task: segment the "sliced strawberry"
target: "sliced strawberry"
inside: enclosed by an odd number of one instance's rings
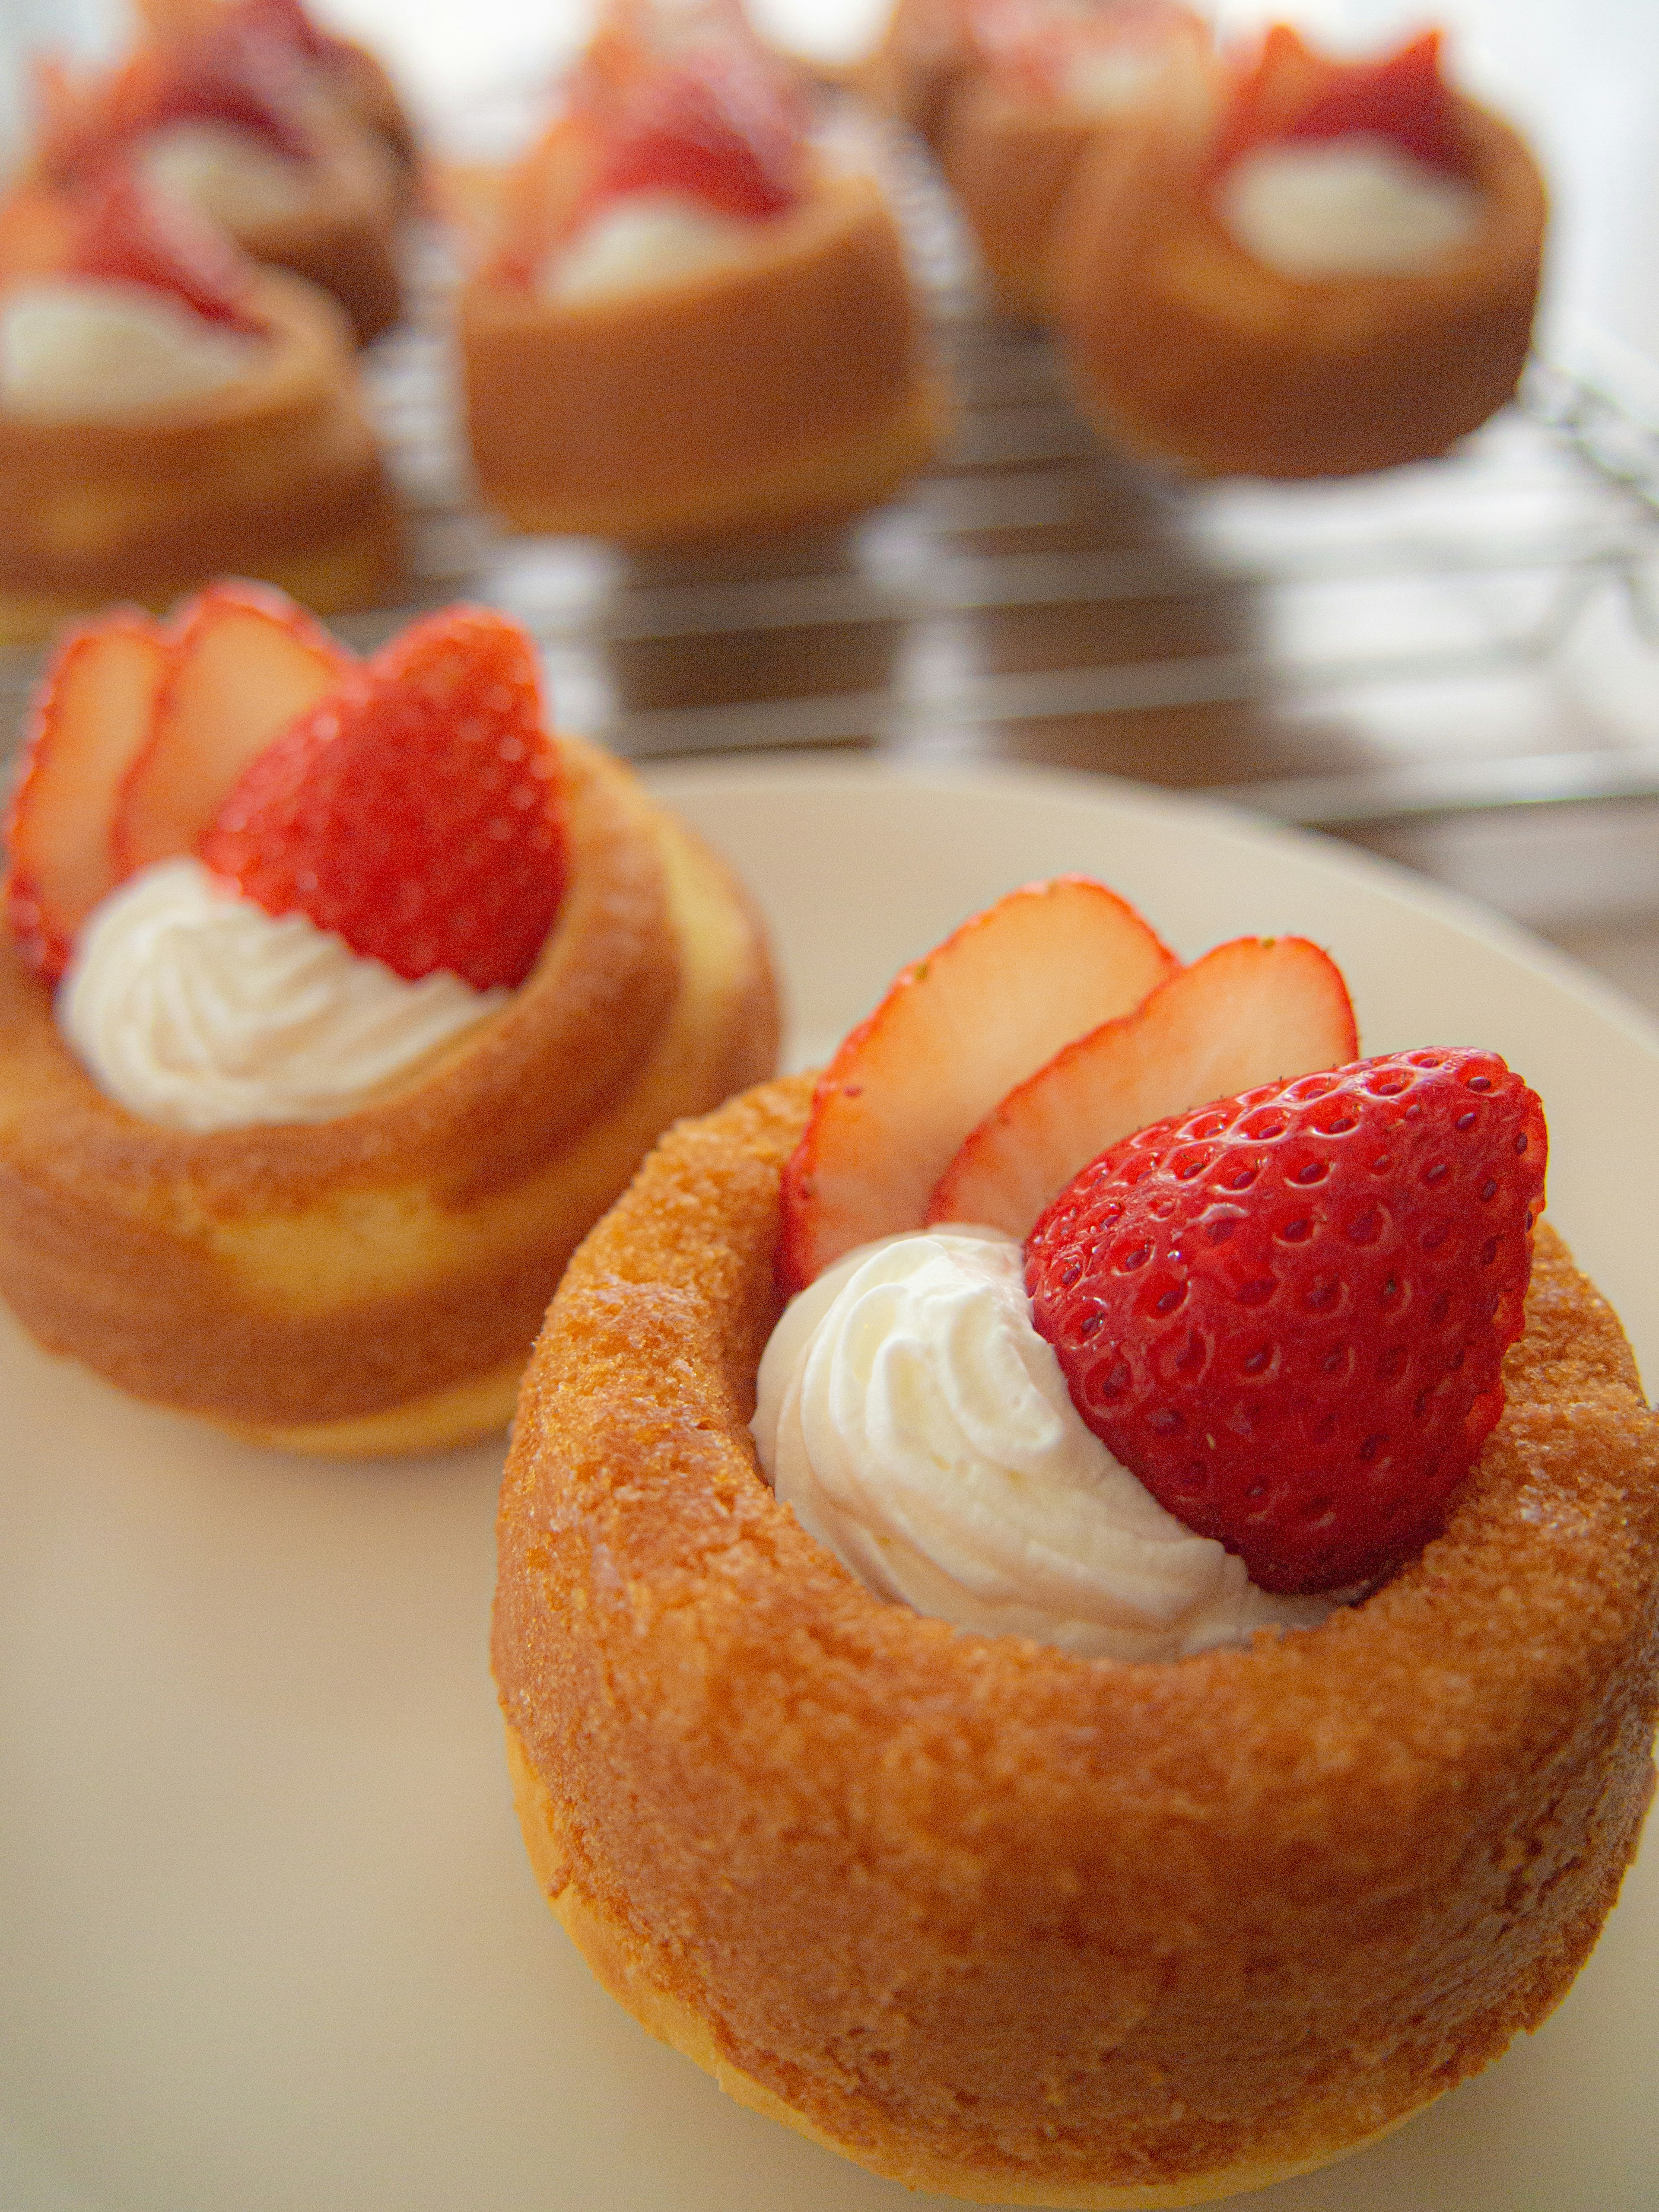
[[[131,168],[122,165],[106,172],[80,212],[78,230],[65,264],[68,273],[100,279],[128,282],[172,295],[206,319],[256,333],[265,327],[251,306],[254,268],[217,229],[183,202],[149,191]]]
[[[785,212],[799,202],[804,181],[800,133],[790,106],[774,95],[769,78],[739,48],[707,58],[700,67],[652,72],[629,97],[624,115],[603,149],[592,189],[592,203],[648,190],[684,193],[726,214],[758,220]]]
[[[1311,50],[1290,27],[1280,24],[1268,31],[1255,64],[1236,83],[1218,136],[1216,166],[1221,168],[1263,144],[1326,140],[1358,134],[1386,138],[1431,167],[1458,176],[1469,173],[1470,161],[1459,125],[1455,97],[1440,72],[1441,33],[1431,30],[1381,61],[1344,62]]]
[[[72,634],[58,649],[37,693],[22,770],[9,810],[5,836],[10,864],[6,891],[8,921],[25,962],[48,981],[56,981],[66,964],[74,936],[88,914],[118,878],[111,836],[118,792],[130,764],[147,740],[170,659],[169,644],[161,628],[137,611],[123,610]]]
[[[1495,1054],[1426,1048],[1259,1088],[1141,1130],[1088,1166],[1042,1216],[1027,1243],[1027,1280],[1036,1326],[1054,1346],[1081,1418],[1172,1513],[1242,1557],[1260,1587],[1291,1592],[1368,1582],[1416,1553],[1442,1526],[1448,1502],[1503,1412],[1503,1353],[1520,1334],[1547,1147],[1540,1102]]]
[[[201,859],[273,915],[299,911],[411,981],[444,968],[480,989],[522,982],[533,965],[563,894],[565,844],[557,752],[543,726],[534,645],[518,626],[487,609],[459,607],[423,620],[292,725],[246,769],[200,844]]]
[[[195,852],[204,832],[246,767],[288,724],[340,684],[351,659],[303,609],[271,587],[234,580],[214,585],[189,604],[178,620],[175,654],[149,741],[132,765],[122,791],[114,828],[114,850],[119,877],[160,860]]]
[[[315,147],[306,114],[307,96],[298,55],[283,40],[274,39],[237,10],[223,10],[203,33],[160,49],[155,81],[149,91],[145,127],[154,129],[172,122],[204,120],[228,124],[263,139],[277,153],[302,162],[314,157]]]
[[[292,51],[227,11],[216,11],[215,21],[139,49],[120,68],[88,79],[49,59],[36,69],[37,102],[41,112],[38,162],[42,175],[58,185],[98,176],[116,152],[171,123],[217,122],[246,131],[290,160],[311,161],[316,151],[301,60]]]
[[[1325,953],[1306,939],[1235,939],[1164,978],[1136,1009],[1068,1045],[994,1109],[968,1138],[933,1193],[927,1219],[988,1224],[1024,1239],[1048,1202],[1108,1146],[1167,1115],[1272,1081],[1352,1061],[1358,1049],[1351,1001],[1340,973]]]
[[[934,951],[902,973],[873,1014],[845,1040],[817,1085],[805,1132],[784,1174],[779,1273],[787,1288],[801,1288],[845,1251],[882,1235],[921,1226],[933,1188],[969,1130],[1015,1085],[1043,1065],[1066,1042],[1133,1007],[1177,963],[1134,909],[1097,882],[1072,875],[1018,889],[962,926]]]
[[[975,31],[987,64],[1001,81],[1026,98],[1045,102],[1066,100],[1069,76],[1079,63],[1097,56],[1112,60],[1159,56],[1183,40],[1198,46],[1208,39],[1206,25],[1182,0],[1114,0],[1114,5],[1074,11],[1054,7],[1049,0],[981,0],[974,11]]]
[[[1441,32],[1431,29],[1385,59],[1339,65],[1330,87],[1298,117],[1286,136],[1296,141],[1319,141],[1359,134],[1388,138],[1428,167],[1455,173],[1466,173],[1469,161],[1458,131],[1453,95],[1440,73]]]

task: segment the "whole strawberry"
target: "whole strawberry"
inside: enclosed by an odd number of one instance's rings
[[[1255,1582],[1269,1590],[1308,1591],[1371,1580],[1415,1553],[1443,1524],[1447,1502],[1503,1411],[1503,1352],[1519,1336],[1547,1146],[1540,1101],[1493,1053],[1437,1048],[1394,1054],[1263,1087],[1154,1125],[1106,1151],[1045,1211],[1027,1242],[1027,1278],[1036,1326],[1054,1348],[1081,1418],[1172,1513],[1244,1559]]]
[[[481,989],[520,984],[530,972],[558,908],[564,884],[564,837],[557,754],[543,726],[534,647],[519,626],[485,609],[459,606],[420,622],[292,724],[244,770],[198,848],[204,863],[274,915],[297,911],[411,981],[443,968]]]

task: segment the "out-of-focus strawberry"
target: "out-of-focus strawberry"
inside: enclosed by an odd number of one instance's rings
[[[1268,30],[1255,63],[1237,79],[1218,131],[1215,162],[1218,169],[1266,144],[1315,142],[1352,136],[1385,138],[1427,166],[1450,174],[1468,174],[1470,158],[1460,132],[1455,101],[1440,71],[1441,33],[1431,29],[1382,60],[1344,61],[1314,51],[1290,25],[1276,24]]]
[[[118,164],[104,173],[77,214],[76,234],[65,266],[67,274],[135,283],[174,297],[206,319],[253,333],[266,328],[252,307],[253,269],[222,234],[180,200],[166,198],[147,189],[130,167]]]
[[[175,623],[175,647],[149,737],[130,768],[120,796],[113,828],[115,867],[120,878],[160,860],[192,852],[243,770],[291,720],[339,685],[352,665],[350,659],[306,611],[273,588],[244,580],[211,585],[180,611]]]
[[[1352,1061],[1359,1049],[1351,1002],[1340,973],[1325,953],[1304,938],[1235,939],[1164,978],[1136,1009],[1072,1043],[1001,1102],[969,1135],[933,1193],[927,1219],[994,1225],[1023,1239],[1046,1206],[1085,1165],[1121,1139],[1173,1113],[1270,1081]]]
[[[23,765],[9,812],[5,834],[9,865],[6,884],[7,920],[22,958],[44,979],[55,982],[67,963],[74,936],[87,915],[119,878],[112,836],[119,792],[131,763],[147,740],[171,657],[170,643],[160,627],[136,611],[121,610],[71,634],[58,648],[37,692]]]
[[[736,46],[704,58],[699,65],[649,71],[633,92],[601,153],[591,191],[591,203],[643,191],[674,191],[695,198],[722,213],[757,219],[781,214],[796,204],[801,193],[804,172],[799,129],[789,105],[775,94],[771,78]]]
[[[565,840],[557,753],[543,725],[534,647],[520,627],[489,610],[459,606],[422,621],[292,725],[250,765],[223,805],[198,848],[204,862],[273,915],[298,911],[410,980],[444,968],[480,989],[522,982],[532,966],[560,904],[565,874]]]
[[[1173,1514],[1243,1557],[1258,1585],[1283,1592],[1333,1588],[1372,1579],[1414,1553],[1441,1528],[1448,1503],[1503,1411],[1502,1355],[1522,1332],[1534,1219],[1541,1200],[1547,1140],[1539,1098],[1492,1053],[1450,1048],[1414,1050],[1263,1087],[1141,1130],[1086,1168],[1040,1218],[1027,1244],[1027,1279],[1036,1326],[1053,1345],[1082,1419]]]
[[[1072,1040],[1135,1006],[1177,963],[1150,927],[1126,902],[1093,880],[1074,875],[1023,887],[966,921],[935,951],[902,972],[874,1012],[847,1037],[818,1082],[805,1133],[784,1173],[779,1274],[787,1289],[800,1289],[848,1249],[884,1234],[921,1227],[933,1188],[970,1130],[1010,1091]]]

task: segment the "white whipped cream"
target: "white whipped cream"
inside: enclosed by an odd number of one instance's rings
[[[201,214],[228,229],[238,230],[288,219],[301,211],[310,201],[313,189],[305,165],[279,153],[256,133],[234,125],[205,121],[171,124],[152,133],[141,148],[140,167],[145,181],[155,189],[183,199]]]
[[[876,1593],[971,1631],[1022,1634],[1080,1655],[1125,1661],[1170,1660],[1223,1644],[1246,1645],[1255,1631],[1317,1626],[1338,1601],[1328,1596],[1280,1596],[1257,1589],[1240,1559],[1183,1526],[1111,1455],[1078,1416],[1054,1351],[1031,1323],[1021,1245],[997,1231],[971,1227],[908,1234],[863,1247],[830,1267],[787,1307],[762,1358],[753,1428],[762,1463],[805,1528]]]
[[[228,890],[198,860],[186,857],[161,862],[128,879],[98,905],[81,933],[56,1003],[59,1025],[106,1095],[148,1121],[200,1132],[251,1124],[315,1121],[339,1115],[512,996],[505,988],[480,993],[446,971],[410,982],[298,914],[276,918]]]
[[[149,408],[198,398],[224,389],[251,371],[266,344],[257,334],[220,326],[171,296],[138,283],[55,276],[22,283],[7,293],[0,310],[0,410],[30,419],[108,420]]]
[[[1324,142],[1270,145],[1244,156],[1227,172],[1218,190],[1218,211],[1235,241],[1255,259],[1294,280],[1410,274],[1425,269],[1472,236],[1480,218],[1480,197],[1474,185],[1426,166],[1385,138],[1362,132]]]
[[[715,210],[686,194],[643,191],[622,196],[593,217],[542,270],[538,288],[543,297],[562,305],[610,298],[677,283],[740,260],[754,252],[756,222]]]
[[[1061,89],[1066,103],[1085,115],[1110,118],[1121,114],[1139,102],[1170,64],[1170,49],[1146,42],[1127,40],[1120,44],[1083,47],[1068,58],[1061,74]]]

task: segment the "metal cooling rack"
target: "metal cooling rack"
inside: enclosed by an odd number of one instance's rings
[[[862,744],[912,758],[1012,757],[1096,769],[1218,794],[1290,820],[1340,829],[1595,799],[1659,799],[1659,445],[1605,398],[1542,365],[1531,370],[1519,403],[1443,461],[1367,479],[1297,486],[1185,484],[1103,451],[1072,410],[1048,342],[986,316],[969,254],[925,155],[843,110],[836,125],[878,151],[905,222],[959,412],[945,453],[896,501],[846,527],[644,557],[588,541],[505,538],[492,530],[471,496],[445,311],[452,278],[441,243],[421,241],[411,265],[416,313],[368,359],[373,400],[413,520],[410,602],[339,626],[368,647],[422,605],[463,592],[501,605],[542,641],[559,720],[638,758],[762,748]],[[0,655],[0,712],[20,709],[37,659]]]

